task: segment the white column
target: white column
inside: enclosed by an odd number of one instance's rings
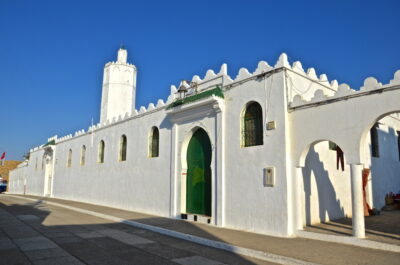
[[[178,185],[179,179],[181,176],[180,172],[178,175],[178,161],[179,159],[177,155],[177,136],[178,132],[176,123],[172,125],[171,134],[171,147],[170,170],[170,216],[176,219],[179,215],[180,207],[178,206],[180,203],[180,190]]]
[[[295,202],[296,208],[296,226],[297,230],[303,230],[303,210],[304,206],[302,203],[302,189],[301,191],[302,186],[301,183],[303,179],[303,175],[302,171],[303,167],[296,167],[295,172],[296,198],[295,196],[296,204]]]
[[[212,205],[214,207],[215,204],[215,212],[212,213],[215,218],[215,225],[220,226],[225,226],[225,164],[225,157],[224,150],[225,152],[224,131],[224,120],[223,113],[220,108],[215,108],[215,143],[216,149],[215,166],[216,168],[214,176],[215,176],[215,194],[215,200]],[[219,107],[219,105],[216,106]]]
[[[362,173],[363,165],[359,164],[351,164],[351,179],[352,201],[352,220],[353,236],[360,238],[365,238],[365,231],[363,203],[362,180]]]

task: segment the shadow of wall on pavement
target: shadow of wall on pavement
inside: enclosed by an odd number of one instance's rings
[[[150,231],[137,228],[121,223],[113,223],[104,219],[58,207],[59,213],[55,214],[47,208],[55,207],[39,201],[33,203],[15,204],[6,205],[0,202],[0,208],[13,215],[17,219],[49,239],[81,261],[87,264],[174,264],[171,260],[188,257],[199,256],[212,260],[217,260],[226,264],[257,264],[248,259],[236,254],[200,245],[184,240],[171,237]],[[188,232],[194,235],[217,241],[223,242],[221,239],[211,234],[192,223],[180,220],[175,220],[159,217],[161,218],[148,218],[134,221],[156,226],[173,229],[183,233]],[[0,227],[5,234],[7,234],[6,228]]]

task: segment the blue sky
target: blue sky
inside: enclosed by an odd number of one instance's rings
[[[99,119],[103,64],[116,59],[117,50],[122,42],[129,51],[129,61],[138,67],[138,80],[136,108],[168,97],[170,84],[178,85],[181,79],[190,79],[195,73],[203,77],[207,69],[219,70],[221,63],[228,63],[228,73],[234,78],[241,66],[253,71],[260,60],[274,64],[280,53],[286,52],[291,62],[300,60],[305,68],[314,67],[318,74],[325,73],[332,79],[347,83],[353,88],[358,89],[366,77],[373,76],[383,83],[387,83],[400,66],[400,1],[254,1],[140,1],[84,1],[0,0],[0,102],[1,106],[0,139],[0,152],[7,151],[7,159],[20,159],[25,151],[46,142],[47,138],[56,134],[63,136],[81,129],[87,129],[93,117],[96,123]]]

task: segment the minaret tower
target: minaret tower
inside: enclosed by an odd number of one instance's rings
[[[134,65],[127,63],[127,50],[122,47],[118,51],[118,57],[116,62],[110,62],[105,65],[103,77],[102,98],[101,105],[100,122],[102,123],[115,117],[116,119],[119,115],[124,116],[126,112],[131,113],[135,107],[136,81],[137,70]]]

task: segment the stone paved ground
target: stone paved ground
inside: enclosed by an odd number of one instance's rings
[[[247,258],[223,251],[198,245],[193,243],[169,237],[117,223],[111,223],[103,219],[61,208],[37,203],[32,203],[19,199],[1,196],[0,201],[0,263],[5,265],[20,264],[56,265],[61,264],[94,264],[98,265],[107,264],[144,264],[148,265],[157,264],[207,265],[230,264],[273,264],[266,262]]]
[[[400,245],[400,210],[395,210],[393,211],[382,211],[380,215],[375,216],[371,216],[365,217],[366,236],[369,240],[373,240],[379,242],[397,245]],[[336,220],[330,222],[313,225],[305,228],[306,231],[335,235],[345,235],[352,236],[352,222],[351,218],[344,218]]]
[[[29,196],[25,197],[36,200],[36,204],[21,197],[17,198],[5,195],[0,195],[0,209],[5,210],[19,221],[53,242],[64,251],[81,262],[92,264],[218,264],[269,264],[264,262],[197,245],[186,241],[180,240],[122,224],[114,223],[92,216],[45,203],[46,201],[130,220],[204,238],[227,243],[246,248],[314,263],[331,265],[344,264],[399,264],[400,253],[390,252],[303,238],[280,238],[206,225],[159,217],[107,207],[57,199]],[[25,230],[29,237],[34,237],[31,231]],[[8,237],[15,246],[14,238]],[[21,252],[20,248],[16,246],[16,250]],[[10,244],[7,240],[4,245]]]

